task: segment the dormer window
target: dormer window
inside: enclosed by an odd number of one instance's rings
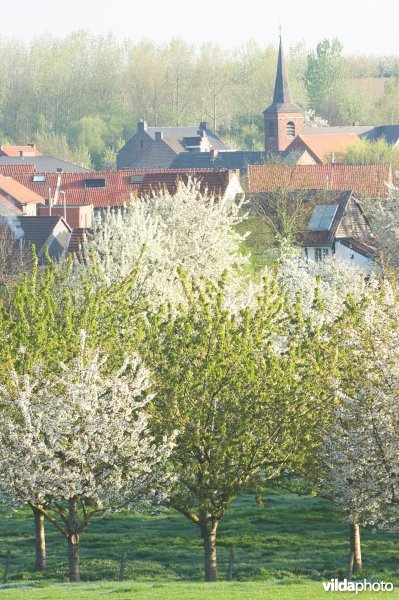
[[[286,129],[287,139],[294,139],[295,137],[295,123],[291,121],[288,121]]]
[[[274,139],[275,133],[275,131],[274,122],[270,121],[268,125],[268,135],[269,139]]]
[[[85,179],[85,188],[103,188],[107,185],[106,184],[105,178],[89,178]]]

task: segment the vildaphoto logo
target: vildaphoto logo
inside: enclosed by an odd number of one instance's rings
[[[327,582],[323,582],[323,587],[326,592],[355,592],[355,594],[365,591],[370,591],[377,592],[384,591],[389,592],[393,591],[393,584],[389,582],[369,582],[365,579],[362,581],[350,581],[347,579],[340,581],[337,579],[332,579]]]

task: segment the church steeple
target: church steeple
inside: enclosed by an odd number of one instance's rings
[[[286,68],[285,59],[282,48],[282,42],[280,34],[280,39],[278,57],[277,70],[275,84],[273,101],[273,105],[291,104],[291,95],[289,85],[288,77]]]
[[[304,111],[292,101],[288,77],[282,45],[281,32],[280,37],[276,77],[274,91],[273,102],[264,112],[265,142],[265,150],[278,151],[284,150],[298,134],[302,133],[304,117]]]

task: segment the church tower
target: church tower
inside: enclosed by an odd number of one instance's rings
[[[281,34],[280,39],[273,103],[264,112],[265,151],[281,151],[285,150],[295,137],[303,132],[304,120],[304,110],[292,102],[284,56],[282,48]]]

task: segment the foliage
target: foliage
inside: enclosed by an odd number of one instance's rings
[[[164,465],[174,445],[165,438],[158,444],[149,433],[148,416],[144,410],[150,399],[147,392],[149,386],[148,375],[137,356],[126,359],[122,366],[110,374],[102,374],[106,361],[98,351],[92,352],[85,349],[85,333],[81,331],[79,354],[70,366],[61,364],[61,374],[50,375],[39,363],[34,371],[34,377],[27,375],[20,376],[13,370],[8,385],[0,386],[0,401],[3,423],[0,435],[0,501],[9,504],[26,503],[52,523],[68,541],[70,581],[79,581],[79,535],[88,525],[93,516],[101,514],[107,509],[123,505],[135,507],[161,499],[165,493]]]
[[[90,154],[87,146],[80,144],[72,148],[70,146],[65,135],[44,131],[36,133],[34,140],[37,146],[43,154],[53,156],[72,163],[88,168],[92,167]]]
[[[399,169],[399,149],[396,147],[388,144],[386,140],[383,138],[376,140],[360,140],[349,146],[346,152],[337,154],[337,162],[342,162],[348,164],[368,164],[391,163],[393,170]]]
[[[278,479],[285,470],[311,462],[312,450],[317,442],[316,428],[324,418],[325,398],[321,386],[316,383],[322,375],[329,351],[320,352],[320,341],[314,329],[312,337],[294,307],[290,312],[275,278],[265,279],[263,290],[251,307],[231,312],[225,305],[223,279],[218,285],[208,284],[198,287],[192,283],[186,283],[187,307],[152,319],[141,351],[154,376],[156,395],[154,400],[155,417],[162,432],[174,427],[179,431],[172,460],[179,475],[170,497],[170,504],[199,526],[204,540],[206,562],[208,535],[216,536],[216,528],[235,496],[245,489],[259,487],[262,478]],[[205,562],[206,576],[212,578],[212,567]],[[329,369],[333,367],[330,356]]]
[[[309,100],[310,109],[317,110],[322,117],[324,116],[323,103],[334,95],[338,93],[337,84],[343,78],[344,70],[344,62],[342,58],[342,53],[343,47],[340,41],[336,38],[331,40],[325,39],[317,44],[316,52],[312,51],[308,54],[306,70],[304,76],[304,81]]]
[[[10,294],[11,287],[23,276],[24,271],[31,269],[33,259],[31,250],[23,242],[20,238],[23,233],[17,218],[8,217],[4,220],[0,215],[0,298],[5,294]]]
[[[74,276],[74,285],[71,281],[72,265],[68,262],[60,268],[50,261],[48,267],[44,270],[39,269],[35,260],[31,271],[14,287],[13,294],[0,302],[0,382],[6,383],[10,372],[14,369],[19,375],[32,374],[39,360],[49,373],[58,371],[60,362],[67,364],[77,356],[79,345],[79,333],[83,328],[86,333],[86,345],[92,348],[100,348],[110,356],[110,362],[114,367],[122,364],[126,353],[133,344],[132,336],[140,309],[138,304],[129,303],[128,299],[135,285],[136,276],[134,272],[117,284],[99,286],[95,283],[94,270],[90,277]]]
[[[134,132],[138,119],[145,118],[151,126],[192,125],[204,119],[227,140],[233,140],[235,147],[255,147],[262,142],[262,112],[272,101],[278,49],[271,45],[260,47],[253,39],[229,52],[225,52],[215,42],[196,47],[177,38],[164,44],[149,40],[137,42],[130,40],[119,41],[112,35],[95,35],[83,30],[73,32],[63,38],[52,38],[47,35],[39,36],[27,44],[3,38],[0,43],[0,129],[2,142],[26,143],[37,139],[39,150],[41,135],[54,134],[61,157],[67,159],[70,152],[74,154],[72,162],[102,166],[109,161],[109,153],[119,149]],[[363,114],[364,100],[360,111],[353,94],[345,107],[339,107],[331,99],[330,84],[335,81],[341,63],[363,88],[363,78],[391,77],[397,70],[398,57],[341,57],[339,41],[322,41],[316,52],[309,53],[302,42],[287,49],[287,63],[293,97],[301,107],[308,108],[305,87],[313,109],[332,123],[338,121],[349,124]],[[397,90],[392,86],[380,100],[374,95],[369,102],[375,122],[397,122]],[[350,91],[341,78],[338,98]],[[329,105],[324,95],[330,95]]]
[[[335,412],[335,424],[326,434],[324,457],[326,472],[322,486],[351,522],[356,519],[363,523],[378,523],[384,525],[397,522],[399,517],[398,489],[399,441],[398,437],[399,414],[397,400],[399,385],[398,358],[399,352],[399,332],[398,291],[396,282],[385,280],[368,290],[357,309],[353,305],[346,318],[345,353],[350,353],[336,385],[341,401]]]
[[[181,283],[178,274],[179,267],[188,275],[219,278],[224,270],[238,275],[248,260],[238,251],[245,236],[238,233],[233,227],[243,220],[242,202],[217,199],[200,192],[200,182],[189,181],[187,185],[180,183],[174,196],[163,189],[149,197],[134,199],[130,205],[123,209],[110,210],[97,216],[93,229],[93,235],[86,238],[82,245],[83,269],[91,269],[94,262],[105,282],[120,282],[136,265],[140,264],[134,295],[145,298],[152,307],[169,302],[176,305],[183,299]]]
[[[161,458],[153,439],[148,436],[148,417],[143,410],[150,399],[147,392],[149,387],[148,373],[141,364],[137,356],[127,359],[121,368],[108,375],[104,374],[106,359],[86,350],[82,331],[79,354],[70,367],[61,363],[61,374],[51,376],[38,364],[33,377],[12,372],[9,385],[0,387],[3,421],[0,439],[1,488],[19,503],[45,504],[55,511],[57,502],[77,498],[88,503],[84,519],[90,519],[90,506],[95,506],[95,512],[104,505],[105,497],[112,503],[135,502],[135,495],[141,496],[147,484],[154,483],[154,471]],[[163,461],[170,452],[166,444],[162,448]]]
[[[399,187],[390,184],[388,197],[382,199],[365,202],[365,208],[370,219],[372,228],[377,240],[380,257],[382,263],[387,263],[396,268],[399,263],[399,245],[398,247],[399,237],[398,223],[399,215]],[[396,178],[399,174],[399,171],[396,171]]]

